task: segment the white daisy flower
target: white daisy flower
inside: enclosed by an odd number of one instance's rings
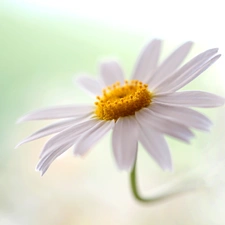
[[[97,98],[89,105],[81,105],[61,106],[44,109],[30,113],[21,118],[18,122],[33,120],[62,119],[60,122],[54,123],[36,132],[18,144],[18,146],[22,144],[48,135],[55,134],[45,145],[41,153],[37,169],[43,175],[55,159],[73,146],[74,155],[83,155],[107,133],[112,129],[112,145],[114,157],[119,168],[123,170],[129,170],[133,168],[136,159],[139,142],[162,169],[167,170],[172,170],[172,164],[169,147],[163,135],[168,135],[182,141],[189,143],[194,136],[191,128],[207,131],[209,130],[211,123],[207,117],[191,108],[192,107],[216,107],[224,105],[224,98],[218,96],[210,93],[199,91],[177,91],[197,77],[216,61],[220,56],[217,49],[210,49],[198,55],[181,67],[180,66],[186,56],[191,49],[192,43],[188,42],[182,45],[160,64],[158,62],[161,45],[161,40],[153,40],[144,48],[139,57],[133,72],[129,81],[125,80],[123,71],[120,65],[115,61],[105,62],[100,65],[100,79],[96,80],[87,76],[82,76],[78,79],[78,83],[90,94]]]

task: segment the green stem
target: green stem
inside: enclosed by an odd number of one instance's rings
[[[136,162],[135,160],[134,166],[130,174],[130,181],[132,192],[134,196],[136,199],[137,200],[143,203],[155,203],[159,202],[163,200],[167,200],[169,198],[174,197],[178,195],[186,193],[186,192],[196,190],[199,186],[200,188],[205,187],[205,183],[202,183],[201,180],[194,178],[195,179],[190,178],[186,181],[182,179],[172,183],[166,186],[168,187],[161,189],[161,191],[154,195],[150,197],[146,198],[141,196],[138,190],[137,184],[136,173]],[[199,182],[200,180],[200,184]],[[197,187],[196,185],[197,183]]]

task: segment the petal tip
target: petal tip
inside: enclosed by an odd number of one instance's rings
[[[43,177],[45,173],[46,172],[41,172],[40,176]]]
[[[15,149],[16,149],[23,144],[21,142],[17,144],[14,148]]]
[[[225,103],[225,98],[223,97],[221,97],[221,105],[222,107]]]
[[[38,164],[35,168],[36,173],[37,172],[40,172],[39,168],[37,167],[39,167]]]
[[[40,175],[42,178],[45,173],[44,171],[40,171]]]
[[[133,167],[133,164],[132,166],[128,165],[130,166],[124,165],[118,165],[117,163],[118,169],[122,172],[131,172],[131,171]]]
[[[39,169],[37,164],[37,167],[35,169],[36,172],[39,172],[41,177],[44,177],[42,176],[46,173],[47,169],[42,170],[44,169],[39,167]]]
[[[173,172],[173,167],[172,162],[171,162],[167,164],[160,167],[165,171],[172,172]]]
[[[27,142],[27,139],[25,139],[23,140],[16,145],[15,148],[16,149],[22,145]]]
[[[22,118],[17,119],[16,124],[19,124],[25,121],[25,117],[20,117]]]
[[[175,171],[174,170],[173,167],[168,167],[166,170],[166,171],[171,173]]]
[[[190,49],[194,44],[194,42],[192,41],[187,41],[185,44],[189,46],[190,46]]]

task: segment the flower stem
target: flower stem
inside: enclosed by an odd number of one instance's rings
[[[196,190],[200,188],[206,187],[204,180],[198,179],[201,177],[194,177],[192,176],[187,178],[187,176],[182,177],[182,179],[179,179],[174,182],[170,183],[165,186],[164,186],[153,195],[150,197],[146,198],[141,196],[139,192],[137,184],[136,171],[136,162],[135,160],[134,166],[130,174],[130,183],[132,191],[133,194],[136,200],[143,203],[155,203],[159,202],[163,200],[167,200],[169,198],[177,196],[186,193],[190,191]],[[191,175],[193,175],[192,172]]]

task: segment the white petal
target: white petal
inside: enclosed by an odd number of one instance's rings
[[[164,88],[163,91],[172,92],[174,92],[178,90],[183,87],[194,79],[202,73],[208,68],[215,62],[219,59],[221,55],[217,55],[202,66],[197,70],[196,71],[192,71],[188,74],[183,74],[183,76],[177,77],[178,78],[174,80],[174,82],[169,85],[168,86],[165,90]]]
[[[175,106],[166,105],[154,103],[152,103],[148,108],[157,114],[166,118],[184,125],[185,126],[193,127],[197,129],[208,131],[210,127],[212,124],[210,120],[207,117],[200,113],[196,111],[185,107]]]
[[[201,107],[205,108],[218,107],[224,105],[225,101],[225,99],[219,96],[207,92],[197,91],[184,91],[182,92],[176,92],[171,94],[165,95],[156,96],[153,100],[154,102],[169,105],[181,106],[190,107]]]
[[[59,106],[43,109],[39,110],[29,113],[18,120],[17,123],[24,122],[22,121],[39,120],[57,119],[61,118],[80,117],[82,116],[85,117],[92,114],[94,110],[94,106],[92,105],[70,105],[68,106]]]
[[[152,78],[148,83],[150,87],[152,87],[156,86],[156,84],[167,76],[169,75],[178,68],[185,58],[189,52],[193,44],[192,42],[186,42],[178,48],[161,64]]]
[[[87,92],[93,96],[98,96],[102,94],[102,90],[104,87],[100,82],[95,79],[88,76],[82,75],[83,76],[79,76],[75,81],[79,84],[79,86],[82,88]]]
[[[127,117],[119,118],[117,121],[113,130],[112,139],[112,144],[114,156],[116,161],[119,168],[123,170],[128,170],[132,169],[133,166],[136,158],[137,149],[138,131],[138,126],[134,116],[130,116],[132,117]]]
[[[132,79],[141,80],[139,81],[147,82],[154,72],[155,72],[157,65],[160,53],[161,47],[161,40],[158,40],[156,39],[152,41],[144,48],[139,57],[132,76]]]
[[[51,152],[46,155],[43,156],[40,160],[36,168],[37,171],[40,171],[42,176],[44,175],[44,174],[47,170],[53,161],[67,150],[75,143],[72,141],[71,141],[67,143],[62,146],[59,147],[61,148],[58,148]]]
[[[41,153],[40,157],[43,157],[49,153],[62,148],[72,141],[75,144],[79,136],[81,135],[90,129],[97,124],[98,124],[98,120],[94,119],[90,119],[90,120],[79,123],[76,124],[68,128],[51,138],[45,145]]]
[[[117,82],[120,82],[122,85],[124,82],[124,73],[121,67],[118,62],[114,61],[107,61],[109,62],[104,62],[100,64],[100,76],[102,80],[106,86],[109,86]]]
[[[218,49],[212,49],[205,52],[204,52],[197,56],[182,67],[177,71],[171,74],[158,82],[158,83],[159,84],[152,88],[158,93],[174,92],[175,91],[186,85],[186,84],[190,82],[198,76],[203,72],[217,60],[220,56],[221,55],[216,55],[214,58],[213,56],[217,53]]]
[[[82,121],[83,119],[78,118],[76,119],[71,119],[54,123],[44,128],[39,130],[23,140],[16,146],[16,148],[25,143],[41,138],[52,134],[57,133],[62,131],[70,126],[75,125],[73,124],[79,122],[77,121]]]
[[[50,165],[56,158],[62,154],[67,150],[75,143],[76,143],[76,139],[84,132],[90,129],[98,123],[98,121],[93,119],[93,120],[83,122],[73,126],[64,131],[50,139],[45,145],[41,154],[41,158],[36,168],[36,170],[41,171],[41,175],[42,175],[46,172]]]
[[[174,137],[183,141],[189,143],[190,140],[194,135],[190,129],[189,129],[185,126],[177,123],[173,121],[167,120],[163,118],[158,116],[157,114],[153,112],[149,109],[147,108],[145,108],[135,113],[136,117],[136,118],[140,124],[144,125],[147,127],[153,127],[157,130],[170,136]]]
[[[162,169],[167,170],[172,170],[172,162],[169,148],[165,139],[162,134],[161,134],[158,132],[153,128],[144,126],[141,124],[140,123],[140,128],[139,139],[141,143],[143,146],[152,157],[159,165]]]
[[[76,143],[75,147],[74,148],[74,154],[77,155],[83,155],[98,141],[111,129],[112,129],[115,123],[114,121],[105,121],[99,120],[98,124],[97,124],[89,130],[82,135]]]

